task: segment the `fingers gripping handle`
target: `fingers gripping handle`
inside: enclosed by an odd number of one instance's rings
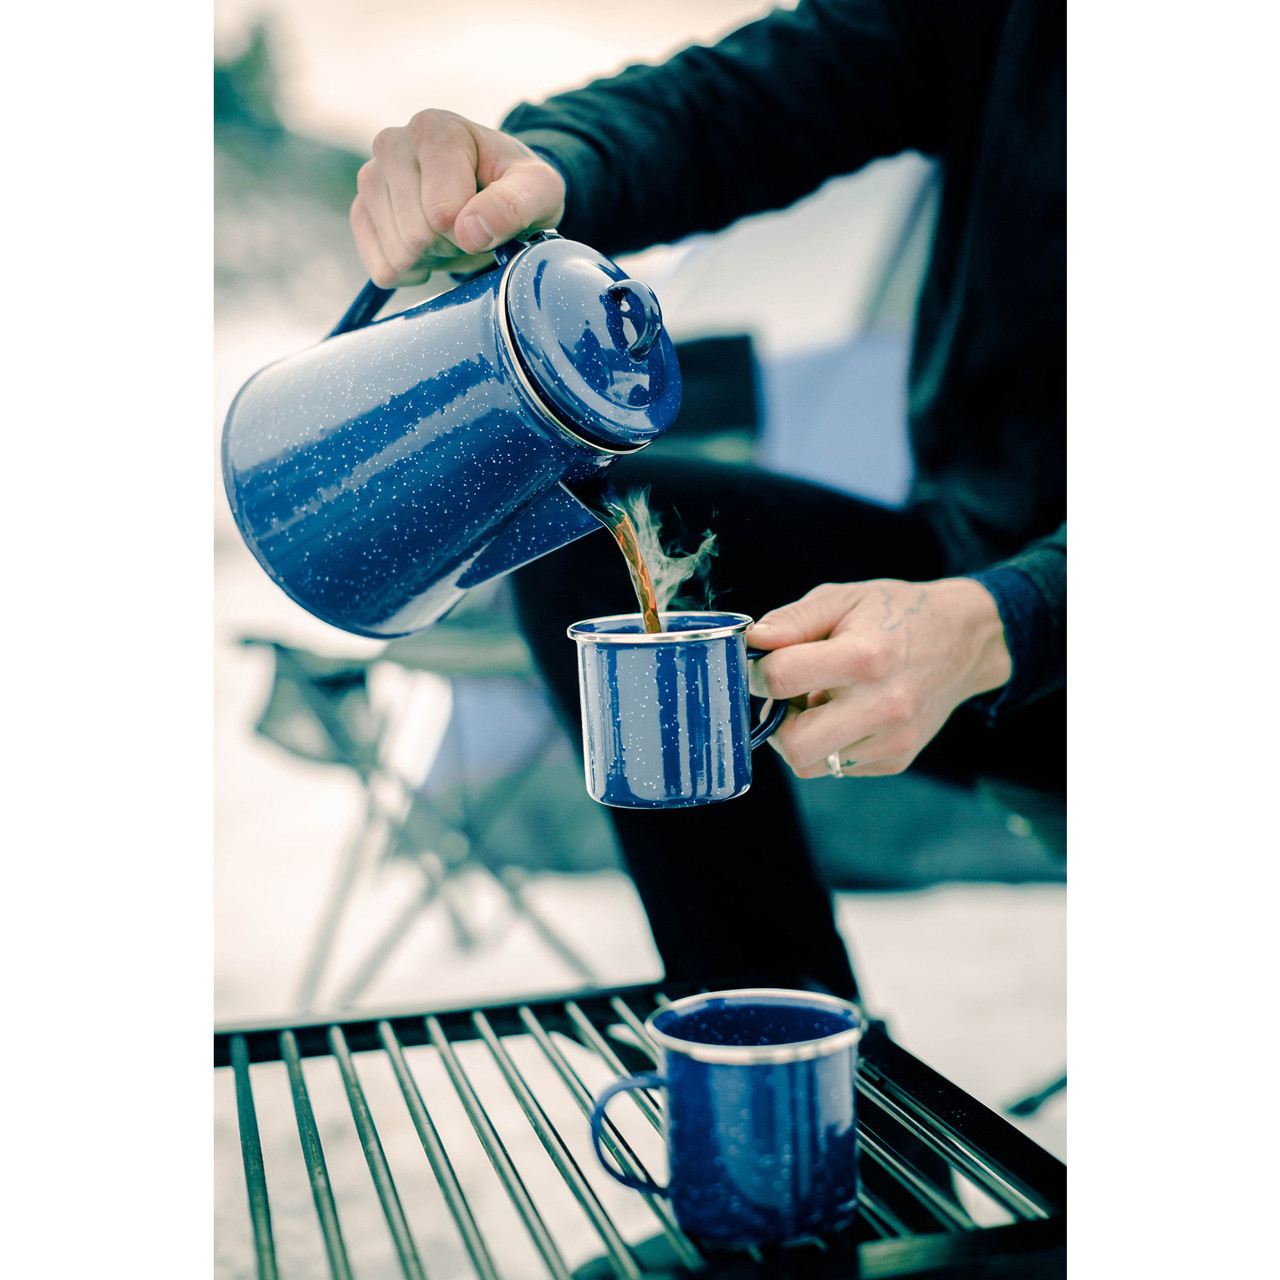
[[[616,1169],[606,1157],[603,1147],[603,1127],[606,1105],[617,1094],[625,1091],[663,1087],[667,1082],[663,1075],[656,1073],[646,1073],[622,1078],[609,1085],[596,1100],[590,1119],[591,1134],[598,1160],[607,1173],[625,1186],[638,1191],[664,1196],[669,1194],[668,1189],[650,1181],[632,1177]]]
[[[751,735],[750,746],[753,751],[775,732],[785,717],[790,704],[784,699],[775,699],[766,717]],[[747,649],[747,660],[754,660],[766,656],[769,651],[763,650]]]

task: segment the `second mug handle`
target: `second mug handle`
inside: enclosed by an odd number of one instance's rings
[[[621,1078],[613,1082],[603,1091],[595,1102],[590,1118],[591,1134],[597,1157],[604,1170],[616,1180],[629,1188],[654,1195],[667,1196],[670,1190],[646,1179],[635,1178],[617,1169],[606,1159],[603,1147],[603,1125],[607,1103],[617,1094],[625,1091],[663,1087],[667,1084],[666,1077],[658,1073],[645,1073]]]
[[[787,713],[789,702],[784,699],[775,699],[768,715],[752,733],[749,747],[754,750],[776,731]],[[770,651],[747,648],[746,653],[747,660],[754,660],[766,656]]]

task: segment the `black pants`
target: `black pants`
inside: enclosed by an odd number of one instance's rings
[[[623,855],[644,906],[668,979],[710,981],[729,977],[778,986],[822,986],[840,996],[857,997],[857,985],[833,918],[830,894],[817,872],[784,763],[767,747],[754,753],[752,788],[746,795],[725,804],[674,810],[609,810]],[[687,549],[709,528],[717,533],[719,550],[709,577],[716,607],[758,617],[821,584],[885,577],[924,581],[957,572],[927,519],[919,511],[887,509],[809,484],[746,467],[638,456],[618,462],[611,472],[616,490],[650,484],[650,506],[662,516],[664,544],[682,532]],[[564,629],[578,619],[637,610],[624,563],[613,540],[602,530],[526,567],[513,576],[521,627],[575,741],[580,734],[575,650]],[[911,767],[969,786],[981,778],[1004,780],[1041,792],[1063,792],[1065,772],[1065,699],[1044,699],[995,728],[967,708],[959,708]]]

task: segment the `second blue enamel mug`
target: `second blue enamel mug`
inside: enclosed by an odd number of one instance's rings
[[[604,617],[576,623],[567,632],[577,645],[586,783],[589,794],[604,805],[629,808],[678,808],[720,802],[743,794],[752,784],[751,753],[780,725],[789,704],[777,701],[762,725],[752,730],[747,663],[764,652],[747,650],[743,636],[753,619],[738,613],[685,611],[660,614],[664,631],[647,635],[640,614]]]
[[[660,1072],[622,1078],[603,1090],[591,1115],[592,1140],[605,1171],[628,1187],[669,1198],[682,1230],[707,1242],[741,1246],[793,1241],[838,1230],[855,1216],[858,1194],[855,1077],[864,1019],[859,1007],[832,996],[786,989],[747,989],[695,995],[666,1004],[647,1018],[645,1031],[660,1052]],[[664,1129],[671,1178],[666,1187],[619,1172],[609,1162],[602,1147],[605,1107],[618,1092],[661,1087],[667,1095]]]

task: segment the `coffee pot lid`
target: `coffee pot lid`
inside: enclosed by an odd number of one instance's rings
[[[534,388],[551,412],[576,434],[605,449],[627,451],[643,446],[665,432],[676,416],[680,401],[680,377],[673,344],[664,326],[658,302],[646,284],[630,278],[617,264],[585,245],[544,232],[540,238],[526,246],[514,244],[502,248],[517,251],[508,261],[503,283],[504,307],[512,348]]]

